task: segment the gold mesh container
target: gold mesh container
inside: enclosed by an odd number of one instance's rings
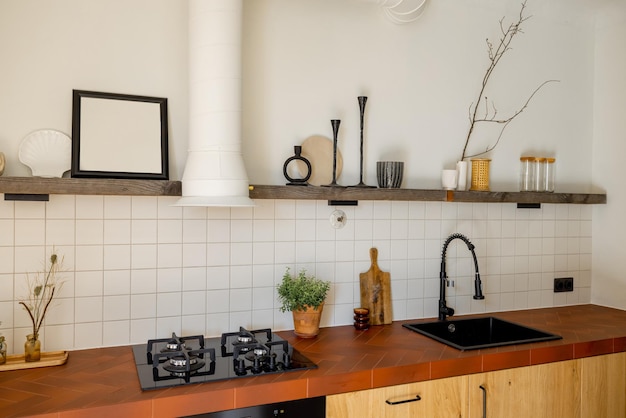
[[[489,179],[490,159],[471,159],[471,185],[470,190],[475,191],[489,191]]]

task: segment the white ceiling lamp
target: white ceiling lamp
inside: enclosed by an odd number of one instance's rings
[[[362,0],[364,1],[377,4],[381,7],[386,17],[391,21],[398,24],[410,23],[418,19],[422,14],[426,4],[426,0]]]
[[[242,132],[241,114],[242,104],[241,92],[242,78],[241,48],[242,42],[242,0],[189,0],[189,143],[187,160],[182,179],[182,196],[174,206],[254,206],[254,202],[249,198],[249,184],[241,150]]]

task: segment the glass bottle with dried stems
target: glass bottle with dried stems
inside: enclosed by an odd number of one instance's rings
[[[39,274],[36,275],[34,280],[29,282],[29,295],[27,300],[19,302],[26,310],[30,317],[32,322],[32,334],[27,334],[25,345],[25,361],[30,362],[39,361],[41,356],[41,343],[39,339],[39,332],[46,314],[56,292],[62,285],[57,276],[62,260],[59,261],[57,254],[53,253],[50,257],[50,266],[45,268],[43,280]]]
[[[4,364],[6,363],[7,347],[4,336],[0,335],[0,365]]]

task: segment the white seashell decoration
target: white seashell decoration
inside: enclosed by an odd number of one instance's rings
[[[46,129],[33,132],[26,136],[20,144],[19,151],[19,161],[31,168],[33,176],[48,177],[62,177],[64,173],[71,169],[71,141],[70,137],[59,131]]]
[[[5,168],[5,156],[1,151],[0,153],[0,177],[3,173]]]

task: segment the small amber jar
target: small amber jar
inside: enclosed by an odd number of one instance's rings
[[[370,320],[369,315],[369,309],[365,308],[354,308],[354,327],[358,330],[365,330],[369,329],[370,324],[369,323]]]

